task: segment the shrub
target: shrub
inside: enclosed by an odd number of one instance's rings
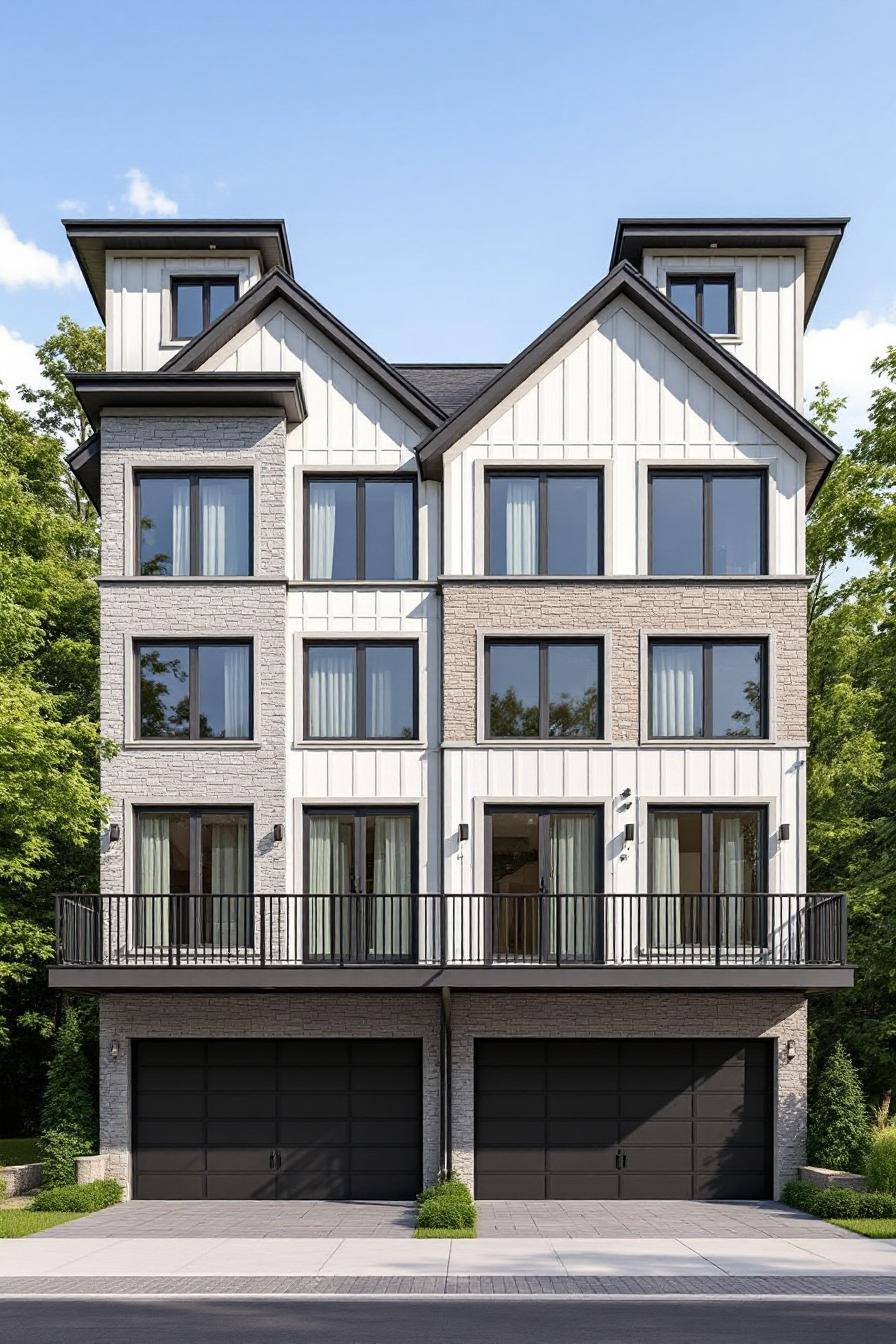
[[[418,1228],[439,1228],[458,1229],[475,1227],[476,1219],[476,1210],[471,1200],[465,1200],[454,1194],[434,1194],[418,1210]]]
[[[48,1073],[41,1118],[40,1150],[44,1166],[44,1185],[58,1186],[73,1183],[75,1175],[74,1157],[94,1152],[96,1137],[96,1113],[91,1072],[83,1047],[81,1019],[75,1009],[67,1008],[54,1042]]]
[[[115,1180],[96,1180],[82,1185],[66,1185],[40,1191],[31,1202],[30,1209],[36,1212],[66,1212],[89,1213],[120,1203],[122,1196],[121,1186]]]
[[[6,1196],[6,1184],[4,1180],[0,1177],[0,1200],[3,1200]]]
[[[472,1206],[474,1201],[467,1185],[457,1177],[450,1176],[446,1178],[441,1178],[432,1185],[423,1190],[416,1196],[416,1200],[418,1208],[434,1197],[446,1194],[465,1200]]]
[[[857,1191],[844,1187],[833,1186],[822,1188],[801,1181],[791,1181],[784,1186],[783,1201],[793,1207],[819,1217],[830,1219],[855,1218],[896,1218],[896,1194]]]
[[[91,1140],[66,1128],[63,1129],[49,1129],[43,1132],[40,1141],[40,1152],[43,1163],[42,1184],[47,1187],[67,1186],[75,1182],[75,1158],[91,1151]]]
[[[857,1072],[842,1043],[838,1041],[820,1073],[810,1110],[807,1141],[807,1155],[810,1163],[828,1168],[860,1172],[864,1170],[864,1163],[870,1136],[866,1106]]]
[[[874,1134],[866,1158],[865,1168],[869,1190],[873,1192],[882,1192],[896,1196],[896,1130],[892,1127],[880,1130]]]

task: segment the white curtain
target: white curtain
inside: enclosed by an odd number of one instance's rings
[[[140,946],[166,949],[169,944],[169,917],[170,903],[165,893],[170,893],[170,837],[168,816],[148,814],[140,817],[140,891],[145,894],[141,901]]]
[[[249,738],[250,727],[249,650],[245,645],[223,649],[224,732],[226,738]]]
[[[380,659],[372,660],[368,653],[367,684],[367,734],[374,737],[393,738],[399,736],[398,727],[395,722],[396,698],[393,673],[394,669],[389,665],[384,666]]]
[[[651,887],[655,897],[653,902],[651,940],[652,946],[671,949],[680,945],[682,940],[680,886],[679,829],[677,816],[661,816],[654,817]]]
[[[246,570],[245,557],[246,530],[249,520],[243,515],[246,496],[244,480],[229,480],[221,478],[200,481],[200,525],[201,571],[203,575],[243,574]]]
[[[536,574],[538,569],[538,494],[539,484],[536,479],[511,479],[506,481],[505,527],[506,549],[506,573],[513,575]]]
[[[190,571],[190,485],[187,479],[174,479],[172,483],[172,518],[171,522],[172,540],[171,575],[188,575]]]
[[[719,821],[718,850],[718,891],[720,896],[728,898],[718,902],[720,923],[720,940],[723,946],[730,946],[749,941],[748,934],[751,921],[749,917],[753,902],[745,899],[730,899],[731,895],[738,896],[748,888],[745,838],[742,818],[734,815],[722,815]]]
[[[702,694],[702,648],[691,645],[677,645],[655,644],[651,651],[651,733],[657,737],[692,737],[699,722]]]
[[[353,737],[355,733],[356,675],[356,655],[353,647],[344,649],[313,649],[309,655],[308,692],[308,728],[310,737]]]
[[[308,579],[332,579],[336,532],[336,484],[314,483],[309,490],[308,524],[309,532],[308,546],[309,566]]]
[[[217,947],[230,948],[248,945],[251,941],[249,923],[251,900],[237,895],[246,891],[248,884],[248,822],[242,819],[210,822],[212,934],[212,942]]]
[[[413,488],[409,486],[400,486],[393,491],[393,539],[394,579],[410,579],[413,575]]]
[[[556,815],[550,818],[551,893],[560,896],[558,918],[561,954],[580,960],[589,960],[594,954],[594,844],[593,821],[590,816]],[[553,923],[551,919],[551,940],[553,945]]]
[[[409,955],[411,950],[412,901],[408,894],[412,889],[411,843],[411,821],[409,817],[393,817],[376,815],[374,819],[373,885],[375,894],[371,903],[367,934],[368,951],[376,957]]]
[[[343,894],[349,892],[351,859],[351,826],[339,817],[311,817],[309,827],[308,955],[312,957],[328,957],[334,952],[331,922],[332,902],[328,899],[331,894]]]

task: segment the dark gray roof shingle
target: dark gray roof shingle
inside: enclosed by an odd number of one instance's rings
[[[404,364],[398,363],[392,366],[449,415],[453,414],[471,401],[504,366],[503,364]]]

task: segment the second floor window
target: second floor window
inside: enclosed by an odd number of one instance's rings
[[[138,737],[145,739],[250,739],[252,732],[252,683],[251,650],[249,642],[189,641],[138,642],[135,649],[138,678]]]
[[[412,479],[343,476],[332,478],[307,477],[305,489],[305,577],[310,580],[410,580],[416,578],[416,482]]]
[[[496,639],[485,642],[486,693],[486,737],[518,738],[598,738],[602,737],[601,686],[602,642],[593,640],[536,640],[524,641]]]
[[[206,278],[179,278],[172,280],[172,335],[175,340],[191,339],[199,334],[219,317],[238,297],[238,279],[234,277],[210,277]]]
[[[310,739],[355,739],[410,740],[418,736],[417,651],[415,643],[360,642],[305,643],[305,713],[306,737]]]
[[[766,472],[729,469],[698,471],[658,469],[649,473],[649,572],[658,575],[759,575],[767,572],[766,543]]]
[[[758,738],[766,735],[766,642],[753,640],[651,640],[649,647],[649,672],[650,736],[657,738]]]
[[[487,571],[494,575],[596,575],[602,571],[602,479],[600,472],[576,472],[568,471],[515,473],[495,470],[486,474],[487,516]]]
[[[181,473],[141,473],[136,478],[137,555],[140,574],[148,576],[244,576],[252,573],[251,481],[248,473]]]
[[[670,275],[667,279],[667,296],[688,316],[709,333],[715,335],[731,335],[736,329],[735,276],[713,275]]]

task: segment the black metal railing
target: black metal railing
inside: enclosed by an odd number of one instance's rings
[[[56,897],[57,964],[64,966],[269,966],[273,967],[414,965],[419,966],[680,966],[780,967],[845,965],[847,960],[846,897],[842,894],[531,894],[492,893],[477,895],[94,895],[64,894]]]

